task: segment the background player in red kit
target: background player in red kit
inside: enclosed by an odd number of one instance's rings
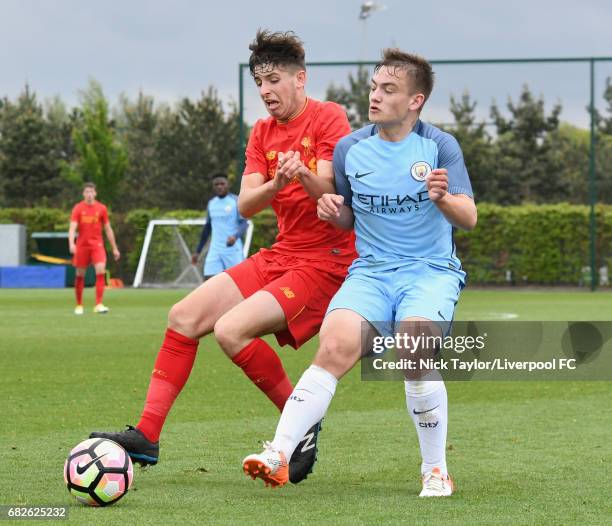
[[[292,33],[274,33],[259,31],[251,46],[250,70],[270,117],[257,122],[250,136],[239,198],[239,211],[243,217],[250,217],[271,204],[277,216],[279,232],[276,243],[269,249],[263,249],[240,264],[213,277],[171,308],[165,338],[153,369],[144,410],[137,426],[118,433],[92,433],[91,437],[105,437],[120,443],[134,460],[147,464],[157,464],[159,453],[159,436],[166,417],[190,374],[200,338],[213,331],[221,348],[246,375],[281,411],[293,388],[277,354],[260,336],[274,333],[279,343],[297,348],[318,332],[329,301],[343,282],[349,265],[356,256],[352,234],[335,228],[317,217],[316,200],[324,193],[334,192],[332,162],[334,145],[351,131],[345,113],[338,104],[310,99],[305,94],[305,56],[302,42]],[[317,423],[307,432],[291,458],[289,468],[290,480],[295,483],[305,479],[316,459],[316,441],[320,427]]]
[[[81,316],[84,311],[82,301],[85,275],[88,265],[93,264],[96,275],[96,296],[94,312],[99,313],[106,313],[109,309],[102,303],[105,284],[106,254],[102,232],[103,228],[110,243],[115,261],[119,259],[120,255],[109,220],[106,206],[95,200],[97,194],[95,184],[91,183],[86,183],[83,188],[83,201],[75,205],[72,211],[69,230],[69,249],[73,257],[73,264],[76,269],[75,284],[76,305],[74,313]],[[75,244],[75,235],[78,229],[78,238]]]

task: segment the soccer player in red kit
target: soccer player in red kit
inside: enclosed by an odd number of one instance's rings
[[[305,56],[302,42],[292,33],[259,31],[250,48],[250,70],[270,117],[256,123],[249,140],[238,205],[242,217],[249,217],[271,205],[277,216],[279,233],[275,244],[269,249],[263,249],[243,262],[213,277],[171,308],[164,342],[155,363],[143,412],[137,426],[118,433],[92,433],[91,437],[105,437],[120,443],[134,460],[146,464],[157,464],[159,453],[159,436],[166,417],[190,374],[200,338],[212,332],[223,351],[269,399],[281,411],[293,388],[277,354],[260,336],[274,333],[279,344],[298,348],[318,332],[329,301],[343,282],[350,264],[356,256],[352,233],[337,229],[317,217],[317,199],[324,193],[334,191],[332,163],[334,145],[351,130],[344,111],[336,103],[315,101],[305,95]],[[316,423],[306,434],[289,461],[289,478],[294,484],[306,478],[316,459],[316,442],[320,425]]]
[[[117,247],[113,231],[109,221],[107,208],[96,200],[96,188],[94,183],[86,183],[83,188],[83,201],[75,205],[72,211],[69,229],[69,249],[73,257],[73,264],[76,270],[75,283],[76,306],[74,312],[77,316],[84,313],[82,300],[85,275],[88,265],[93,264],[96,275],[96,296],[94,312],[99,314],[107,313],[109,309],[102,303],[105,284],[106,256],[102,231],[104,231],[111,245],[115,262],[120,258],[120,253]],[[78,229],[78,237],[75,244],[75,236]]]

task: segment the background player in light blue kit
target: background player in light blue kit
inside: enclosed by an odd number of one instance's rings
[[[335,392],[337,383],[371,347],[362,338],[362,324],[379,322],[396,327],[394,331],[439,336],[448,328],[466,276],[454,251],[453,228],[473,229],[477,216],[470,182],[459,145],[452,136],[419,120],[419,114],[433,87],[433,74],[430,64],[420,57],[389,48],[377,66],[371,84],[369,114],[371,124],[340,140],[336,146],[333,160],[337,194],[323,194],[318,203],[318,217],[343,229],[355,229],[358,257],[349,269],[349,275],[331,302],[321,329],[319,350],[312,365],[302,376],[285,405],[273,442],[267,443],[263,453],[246,457],[242,465],[248,473],[274,485],[299,441],[306,430],[324,416]],[[405,389],[407,407],[417,431],[422,459],[422,497],[452,495],[453,484],[446,467],[447,397],[444,383],[436,372],[406,376]],[[376,452],[371,452],[372,462],[376,462]]]
[[[212,235],[210,246],[205,259],[203,273],[206,279],[236,265],[244,260],[242,237],[246,231],[248,224],[246,220],[239,214],[237,204],[238,196],[229,192],[229,184],[226,174],[216,174],[212,179],[213,190],[216,195],[207,204],[207,221],[203,228],[198,246],[192,257],[192,263],[196,264],[199,256],[208,239]]]

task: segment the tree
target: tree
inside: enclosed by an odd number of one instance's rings
[[[232,177],[236,170],[235,164],[238,136],[238,112],[234,106],[227,115],[215,89],[211,87],[196,101],[185,98],[180,101],[175,111],[167,109],[160,113],[158,123],[156,151],[159,170],[155,177],[155,184],[157,189],[163,190],[163,207],[201,208],[211,195],[211,176],[218,171],[227,171]]]
[[[144,208],[158,205],[157,192],[155,186],[155,176],[159,169],[157,161],[156,148],[156,136],[159,118],[153,97],[147,96],[140,92],[136,101],[132,102],[125,96],[120,97],[120,108],[116,118],[117,133],[126,149],[128,162],[125,177],[122,183],[118,205],[118,209],[127,209],[135,203]]]
[[[120,184],[125,174],[127,166],[127,154],[123,145],[117,140],[113,122],[109,121],[109,112],[108,103],[104,95],[100,84],[92,80],[87,89],[81,92],[82,115],[73,132],[72,136],[76,158],[73,162],[64,163],[63,173],[68,180],[79,186],[88,181],[96,184],[98,196],[100,200],[111,205],[117,200]]]
[[[600,112],[595,108],[595,121],[599,132],[605,134],[612,135],[612,79],[608,76],[606,80],[606,85],[603,96],[607,104],[606,112],[608,116],[602,116]],[[590,112],[590,107],[587,107],[587,111]]]
[[[497,129],[497,136],[494,151],[496,179],[499,183],[498,200],[503,204],[517,204],[524,201],[541,202],[554,202],[567,199],[568,195],[567,190],[555,175],[559,167],[554,163],[555,158],[552,154],[550,138],[559,126],[559,117],[562,108],[560,104],[556,104],[549,115],[546,115],[543,98],[535,99],[528,87],[524,86],[517,104],[509,99],[507,107],[511,115],[510,119],[504,118],[495,103],[491,106],[491,114]]]
[[[367,124],[368,120],[369,100],[370,84],[369,71],[365,67],[360,66],[355,76],[350,72],[348,79],[349,87],[336,86],[332,83],[327,89],[326,98],[328,100],[336,102],[344,107],[348,117],[350,124],[353,129],[357,129]]]
[[[54,124],[46,120],[42,106],[38,102],[35,94],[27,85],[14,104],[5,98],[0,106],[0,186],[2,186],[3,201],[6,206],[32,206],[43,203],[57,205],[66,186],[60,174],[61,146],[61,134]]]

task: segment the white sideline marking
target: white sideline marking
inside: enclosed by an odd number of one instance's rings
[[[518,314],[510,312],[489,312],[488,315],[489,319],[506,320],[510,320],[518,318],[519,316]]]

